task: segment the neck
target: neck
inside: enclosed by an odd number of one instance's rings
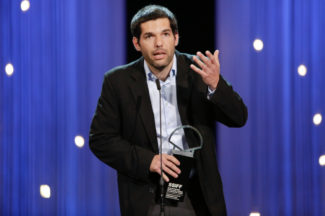
[[[154,75],[160,80],[165,81],[167,78],[171,70],[173,63],[173,59],[170,63],[170,64],[163,68],[159,68],[153,67],[148,64],[149,68]]]

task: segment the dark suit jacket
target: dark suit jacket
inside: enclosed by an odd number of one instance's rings
[[[91,150],[102,161],[117,170],[119,190],[120,206],[122,215],[145,215],[155,196],[159,175],[148,171],[154,155],[159,153],[153,113],[149,95],[143,63],[143,56],[136,61],[126,65],[115,68],[105,74],[102,90],[91,126],[89,142]],[[239,127],[245,124],[247,117],[247,110],[241,98],[221,76],[216,91],[211,98],[207,100],[207,87],[203,82],[200,76],[190,69],[190,64],[193,63],[190,55],[180,53],[176,51],[177,63],[177,97],[179,113],[183,125],[188,124],[197,128],[202,134],[204,141],[204,147],[195,154],[195,162],[199,183],[198,187],[201,191],[206,205],[212,215],[226,215],[226,209],[223,194],[221,179],[217,168],[215,143],[216,139],[215,132],[215,120],[228,126]],[[185,136],[190,144],[189,137]]]

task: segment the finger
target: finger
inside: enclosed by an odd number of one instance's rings
[[[164,173],[163,174],[163,178],[165,182],[169,182],[169,180],[168,176]]]
[[[197,52],[197,54],[202,62],[206,65],[210,65],[211,63],[212,62],[208,59],[210,58],[208,58],[200,52]]]
[[[180,161],[175,157],[172,155],[168,155],[166,158],[170,161],[177,165],[178,167],[180,165]]]
[[[169,182],[169,178],[168,177],[165,173],[167,171],[166,166],[163,165],[163,171],[159,168],[161,168],[160,165],[160,158],[159,156],[159,161],[157,161],[157,165],[159,165],[155,170],[155,172],[159,174],[159,175],[164,174],[162,175],[165,182]],[[175,172],[176,177],[173,178],[177,178],[177,174]],[[172,176],[174,175],[169,174]],[[165,170],[164,168],[165,166]]]
[[[214,58],[218,65],[219,63],[220,65],[219,58],[219,50],[215,50],[214,54]]]
[[[203,77],[207,74],[206,73],[197,67],[193,64],[190,65],[190,66],[192,70],[193,70],[201,76]]]
[[[169,168],[164,164],[163,166],[163,170],[164,172],[169,174],[171,176],[175,178],[179,177],[178,176],[178,174]]]
[[[193,56],[193,60],[197,63],[200,68],[203,69],[205,66],[203,62],[196,56]]]
[[[180,165],[180,162],[175,157],[171,155],[167,155],[163,160],[163,164],[167,166],[170,169],[177,174],[180,174],[181,170],[176,166]]]
[[[180,174],[181,170],[173,163],[169,161],[165,161],[167,162],[164,162],[166,166],[174,172],[178,174]]]
[[[212,64],[216,64],[216,61],[214,55],[211,55],[213,54],[209,51],[206,51],[206,54],[207,56],[210,60]]]

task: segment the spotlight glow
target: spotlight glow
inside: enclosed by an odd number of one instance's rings
[[[249,216],[260,216],[260,213],[258,212],[251,212]]]
[[[40,188],[40,193],[41,197],[45,198],[47,199],[51,197],[51,190],[49,186],[47,185],[41,185]]]
[[[85,142],[84,138],[82,136],[78,135],[77,135],[74,140],[75,141],[75,145],[80,148],[82,148],[84,146]]]
[[[300,66],[299,64],[298,70],[298,74],[301,76],[305,76],[307,72],[307,69],[305,65],[301,64]]]
[[[12,64],[11,63],[7,63],[7,65],[5,67],[5,71],[7,75],[7,76],[11,76],[13,74],[14,70],[14,68]]]
[[[320,125],[322,121],[322,115],[320,113],[316,113],[313,118],[313,123],[316,125]]]
[[[258,51],[258,52],[263,50],[264,45],[262,40],[260,39],[255,39],[253,43],[253,46],[256,51]]]
[[[323,156],[320,156],[319,161],[320,166],[325,166],[325,155],[321,155]]]
[[[23,12],[27,12],[25,11],[29,10],[30,6],[30,4],[29,0],[22,0],[21,3],[20,7],[21,5],[21,9]]]

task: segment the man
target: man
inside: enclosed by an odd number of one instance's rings
[[[181,172],[179,168],[180,162],[173,156],[169,154],[172,147],[167,140],[171,132],[180,125],[191,125],[197,128],[203,136],[204,143],[203,148],[195,153],[195,164],[184,202],[166,203],[166,215],[226,215],[226,209],[224,200],[221,180],[217,169],[215,145],[215,120],[228,126],[239,127],[245,124],[247,117],[247,109],[239,96],[223,78],[220,74],[218,51],[212,54],[208,51],[204,55],[199,51],[195,57],[181,53],[175,50],[179,40],[177,22],[174,15],[165,7],[154,5],[149,5],[138,11],[131,21],[131,29],[133,36],[133,43],[136,50],[142,53],[141,58],[126,65],[115,68],[105,74],[102,90],[91,126],[89,143],[92,151],[102,161],[117,170],[121,215],[154,215],[159,214],[159,198],[160,159],[162,155],[162,162],[163,172],[177,178]],[[183,149],[193,146],[192,141],[183,131],[176,136],[176,144]],[[155,79],[159,79],[162,88],[162,132],[160,135],[159,99]],[[159,138],[163,139],[163,154],[159,154]],[[169,182],[168,176],[163,174],[164,181]]]

